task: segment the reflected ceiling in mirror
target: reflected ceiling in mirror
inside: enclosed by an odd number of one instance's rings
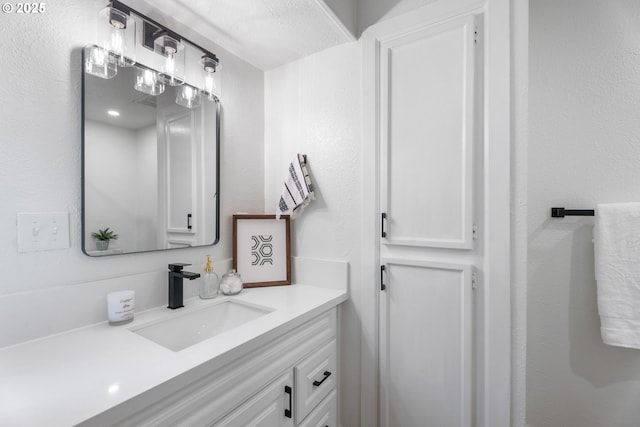
[[[83,250],[89,257],[161,250],[215,244],[219,237],[219,145],[220,105],[217,99],[209,100],[204,96],[196,102],[192,91],[185,91],[182,86],[164,85],[162,92],[156,87],[156,96],[133,89],[147,71],[147,84],[153,71],[146,67],[118,67],[116,75],[107,79],[84,72],[83,77]],[[117,234],[118,238],[110,241],[107,249],[91,235],[107,228]]]

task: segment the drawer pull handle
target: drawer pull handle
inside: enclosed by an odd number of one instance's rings
[[[323,373],[324,377],[321,381],[315,381],[313,382],[313,386],[319,386],[326,380],[328,379],[332,372],[326,371]]]
[[[285,393],[288,394],[289,405],[289,409],[285,409],[284,413],[285,417],[290,418],[292,418],[292,388],[289,386],[285,386]]]

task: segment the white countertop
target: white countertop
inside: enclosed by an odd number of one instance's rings
[[[134,321],[124,325],[112,326],[104,322],[0,349],[0,426],[72,426],[97,415],[186,372],[206,362],[213,370],[217,366],[222,366],[266,343],[346,300],[348,295],[343,291],[303,285],[273,287],[246,289],[239,295],[231,297],[219,297],[212,300],[189,299],[185,301],[185,308],[173,311],[163,307],[136,313]],[[130,329],[159,319],[219,302],[229,298],[273,308],[275,311],[180,351],[175,352],[138,335]]]

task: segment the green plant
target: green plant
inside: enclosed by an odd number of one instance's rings
[[[105,241],[114,240],[118,239],[118,235],[113,232],[108,226],[107,228],[103,229],[99,229],[98,232],[94,232],[90,235],[98,240]]]

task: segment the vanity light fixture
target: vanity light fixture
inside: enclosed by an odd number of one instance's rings
[[[85,72],[106,79],[110,79],[117,75],[118,67],[134,66],[135,83],[134,88],[139,91],[153,96],[160,95],[165,91],[165,85],[176,86],[176,103],[189,108],[196,108],[201,105],[202,95],[211,101],[218,101],[221,93],[221,75],[219,61],[216,55],[189,41],[117,0],[113,0],[99,12],[98,29],[98,44],[85,47]],[[194,60],[187,63],[186,58],[200,58],[200,61]],[[140,31],[136,32],[136,24]]]
[[[109,60],[108,55],[102,47],[96,46],[91,46],[86,48],[85,49],[85,71],[88,73],[104,79],[112,79],[117,73],[117,67],[115,63]]]
[[[98,45],[102,47],[109,55],[110,60],[120,67],[133,65],[135,61],[136,37],[136,28],[135,21],[131,16],[129,11],[113,2],[99,12],[98,27]]]
[[[134,88],[139,91],[154,96],[162,94],[165,89],[165,85],[158,77],[157,73],[153,70],[141,67],[136,65],[134,69],[135,81]]]
[[[156,67],[160,73],[160,76],[164,82],[172,86],[178,86],[184,83],[185,79],[185,51],[184,46],[179,39],[167,34],[160,34],[154,41],[154,51],[158,54],[156,57]]]
[[[185,84],[176,89],[176,98],[175,102],[179,105],[183,106],[187,108],[196,108],[201,105],[201,101],[200,90],[196,88],[186,84]]]
[[[218,58],[213,54],[207,54],[202,56],[201,61],[204,77],[204,82],[203,95],[207,97],[208,100],[213,100],[220,95],[219,87],[220,87],[218,80],[220,79],[221,73],[216,73],[219,63]]]

